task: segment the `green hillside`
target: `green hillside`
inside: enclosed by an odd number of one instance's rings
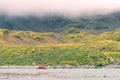
[[[56,32],[60,32],[58,31],[63,30],[67,28],[72,27],[76,28],[80,30],[93,31],[93,30],[100,33],[102,32],[114,30],[114,29],[119,27],[120,25],[120,11],[116,12],[114,12],[107,14],[91,15],[92,16],[88,15],[76,16],[77,17],[73,16],[67,16],[55,14],[46,14],[42,16],[36,15],[31,15],[33,14],[29,15],[17,16],[12,16],[5,14],[7,15],[3,14],[0,14],[0,28],[4,29],[15,30],[29,30],[37,32],[50,32],[48,31]]]
[[[51,33],[52,32],[43,33],[39,33],[35,32],[37,33],[30,31],[18,31],[14,30],[14,31],[3,29],[1,29],[0,32],[0,41],[6,45],[14,46],[15,45],[37,45],[48,44],[52,43],[53,44],[60,43],[59,39],[57,38],[57,34]]]
[[[48,32],[44,33],[33,32],[31,31],[21,31],[11,30],[1,29],[0,32],[0,65],[53,65],[51,66],[58,65],[71,65],[73,66],[88,65],[103,66],[109,64],[117,60],[120,65],[120,57],[119,59],[120,53],[120,29],[117,29],[113,31],[101,33],[102,34],[94,33],[90,32],[80,31],[75,28],[69,28],[59,33]]]

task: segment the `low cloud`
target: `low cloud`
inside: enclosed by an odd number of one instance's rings
[[[48,14],[52,13],[66,15],[70,15],[74,16],[79,15],[88,14],[105,13],[107,13],[115,11],[119,11],[120,9],[120,0],[0,0],[0,10],[1,12],[5,12],[10,15],[18,15],[35,14],[39,15],[42,14]]]

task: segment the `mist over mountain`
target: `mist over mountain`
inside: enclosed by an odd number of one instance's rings
[[[3,28],[13,30],[27,30],[38,31],[42,32],[47,31],[54,31],[56,29],[64,27],[72,22],[68,19],[63,17],[57,16],[47,16],[43,17],[29,16],[25,16],[19,17],[21,16],[17,17],[10,17],[3,15],[5,16],[0,16],[0,28]]]
[[[0,28],[14,30],[28,30],[40,32],[57,31],[66,29],[67,28],[72,28],[70,27],[76,28],[80,30],[82,29],[83,30],[93,30],[101,32],[112,30],[118,27],[120,27],[120,12],[114,12],[114,13],[98,15],[94,15],[90,16],[91,15],[86,16],[88,15],[83,15],[79,17],[66,17],[62,15],[47,15],[49,14],[42,16],[29,15],[27,16],[12,16],[4,15],[0,15]]]
[[[118,0],[1,0],[0,3],[0,28],[8,29],[13,30],[30,30],[39,32],[58,31],[62,31],[69,28],[75,28],[79,30],[90,30],[100,32],[111,30],[120,26],[119,20],[120,10],[120,1]]]
[[[79,67],[83,65],[83,67],[95,66],[99,68],[110,64],[113,68],[112,62],[114,65],[114,62],[118,64],[116,68],[120,65],[120,27],[120,13],[120,0],[0,0],[0,66],[15,66],[19,65],[26,66],[30,66],[28,65],[35,66],[41,65],[46,66],[62,66],[59,68],[64,68],[68,66],[69,68],[69,65]]]

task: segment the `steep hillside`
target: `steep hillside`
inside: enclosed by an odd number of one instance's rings
[[[28,30],[40,32],[53,31],[67,27],[67,25],[72,23],[69,19],[62,16],[49,16],[47,15],[42,17],[32,16],[16,16],[12,17],[14,16],[11,17],[6,15],[1,15],[0,18],[0,28],[8,29],[13,30]]]
[[[94,31],[101,32],[113,30],[118,27],[120,26],[120,12],[115,12],[115,13],[100,15],[93,15],[92,17],[90,16],[86,16],[84,15],[80,17],[68,17],[56,15],[50,15],[38,16],[40,17],[36,16],[32,15],[33,16],[14,16],[0,15],[0,28],[14,30],[28,30],[40,32],[45,32],[49,31],[47,32],[54,31],[61,31],[65,29],[70,27],[74,27],[80,30],[83,29],[81,30]]]

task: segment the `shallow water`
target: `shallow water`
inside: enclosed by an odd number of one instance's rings
[[[120,69],[0,69],[0,80],[120,80]]]

